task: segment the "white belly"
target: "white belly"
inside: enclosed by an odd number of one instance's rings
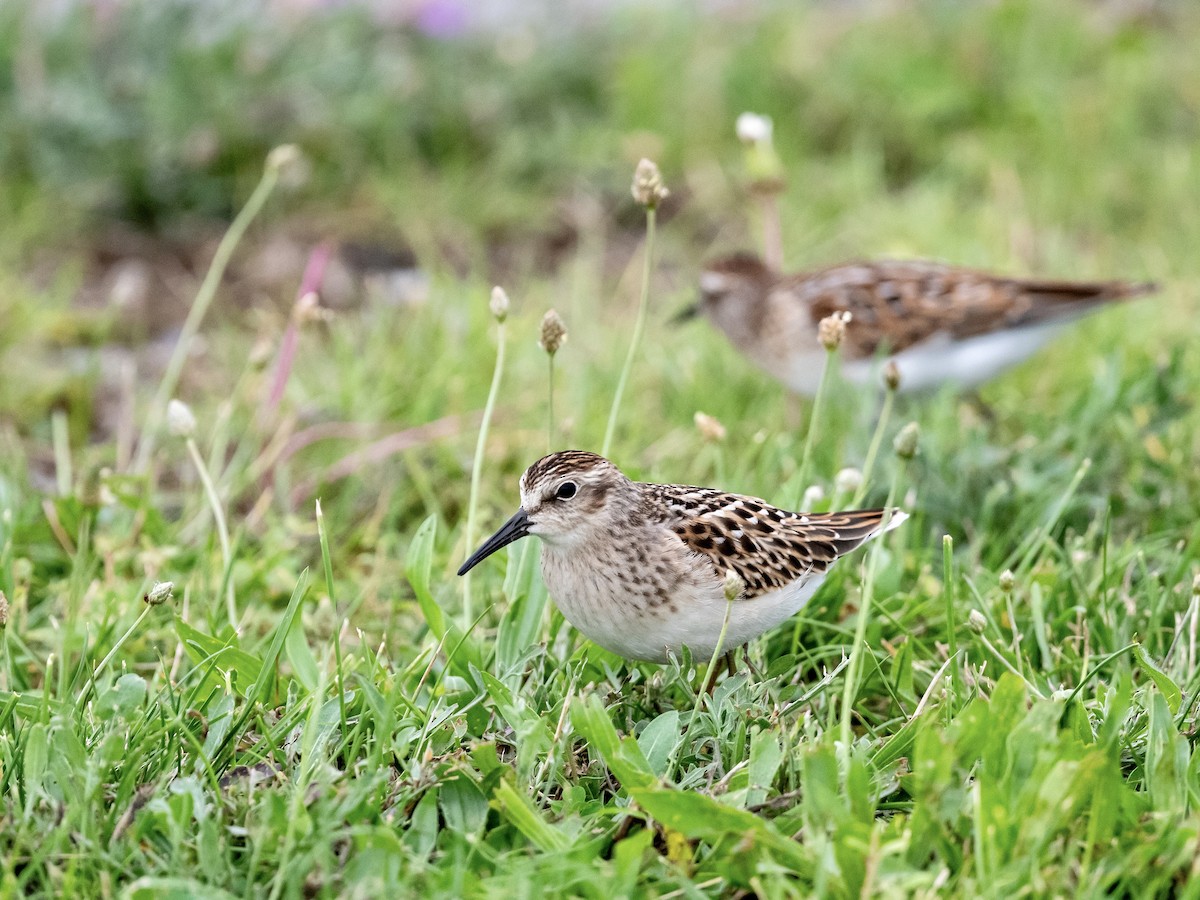
[[[940,335],[913,346],[891,357],[896,363],[901,373],[900,391],[922,391],[950,383],[966,388],[973,388],[991,379],[1007,368],[1029,357],[1066,324],[1055,322],[981,335],[959,341]],[[847,380],[856,383],[880,383],[882,360],[873,359],[843,362],[842,373]]]
[[[682,647],[687,645],[695,662],[707,662],[720,641],[722,652],[736,648],[782,623],[803,607],[824,580],[824,574],[805,577],[782,589],[754,598],[726,602],[721,583],[706,577],[701,585],[682,583],[673,584],[665,595],[648,587],[626,571],[610,578],[617,570],[598,560],[580,560],[577,555],[556,553],[552,547],[543,546],[543,576],[551,597],[569,622],[592,641],[626,658],[665,663],[669,653],[679,657]],[[729,620],[724,639],[720,640],[727,612]]]

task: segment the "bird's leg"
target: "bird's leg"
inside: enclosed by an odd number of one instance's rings
[[[764,679],[762,673],[757,670],[752,661],[750,653],[749,643],[742,646],[744,664],[746,668],[755,679],[760,682]]]
[[[724,666],[731,677],[735,673],[736,669],[734,658],[735,650],[731,650],[723,654],[720,660],[716,661],[710,666],[710,670],[707,675],[704,692],[711,696],[715,688],[718,675]]]

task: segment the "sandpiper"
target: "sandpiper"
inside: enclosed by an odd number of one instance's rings
[[[731,651],[787,620],[812,597],[834,562],[871,538],[898,526],[908,516],[896,508],[814,514],[786,512],[759,499],[696,486],[633,482],[607,459],[584,450],[554,452],[531,465],[519,479],[521,505],[515,514],[464,563],[457,573],[461,576],[502,547],[532,533],[543,540],[542,575],[550,594],[569,622],[596,643],[626,658],[662,663],[687,645],[696,661],[707,660],[717,647]],[[728,625],[723,641],[720,637],[728,608]]]
[[[742,254],[714,261],[700,275],[700,301],[683,315],[704,314],[753,362],[797,393],[813,395],[819,384],[825,351],[818,340],[818,322],[838,311],[850,312],[841,349],[843,375],[852,382],[865,382],[889,358],[897,363],[901,390],[923,390],[948,382],[971,389],[1033,353],[1063,325],[1106,304],[1155,291],[1154,284],[1119,281],[1076,281],[1010,278],[929,261],[883,261],[850,263],[791,275],[778,274],[753,255]]]

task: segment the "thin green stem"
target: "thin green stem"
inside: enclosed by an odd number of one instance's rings
[[[133,473],[143,473],[148,464],[161,428],[168,400],[173,397],[193,342],[220,283],[232,255],[251,223],[261,210],[277,184],[279,175],[278,166],[268,163],[257,186],[223,237],[190,309],[149,410],[133,466]]]
[[[106,655],[91,673],[88,682],[80,692],[76,700],[76,709],[82,708],[88,699],[95,684],[101,673],[105,671],[122,647],[140,627],[142,623],[150,614],[154,607],[152,603],[144,603],[144,607],[137,618],[120,638],[115,642]],[[49,660],[47,666],[47,681],[49,674]]]
[[[341,622],[337,615],[337,602],[335,597],[331,557],[327,532],[321,504],[319,498],[315,505],[315,511],[319,542],[328,597],[335,612],[335,621],[333,634],[341,733],[343,737],[349,734],[345,700],[343,657],[340,641],[341,629]]]
[[[1005,562],[1003,568],[1013,569],[1015,575],[1019,577],[1027,572],[1037,554],[1058,522],[1092,464],[1091,458],[1084,458],[1065,491],[1056,503],[1046,521],[1037,529],[1030,534]]]
[[[870,484],[870,479],[890,417],[894,403],[896,391],[889,387],[886,392],[879,418],[867,453],[862,472],[862,481],[851,503],[851,507],[857,507],[862,501]]]
[[[655,236],[656,211],[654,207],[647,207],[646,222],[646,238],[644,252],[641,292],[638,312],[626,359],[619,378],[607,424],[601,450],[601,456],[607,456],[610,451],[623,396],[631,370],[641,342],[647,317],[651,271]]]
[[[840,727],[840,743],[848,761],[852,738],[851,717],[851,708],[857,694],[863,654],[869,651],[864,641],[873,601],[874,586],[878,561],[883,546],[882,533],[868,556],[866,577],[862,588],[862,600],[850,653],[850,658],[843,690]],[[896,467],[885,506],[891,510],[898,494],[902,466]],[[886,530],[886,520],[881,527]]]
[[[693,707],[690,722],[695,723],[705,697],[710,696],[707,687],[715,678],[715,668],[722,654],[731,614],[735,598],[727,598],[726,610],[723,620],[722,627],[712,653]],[[673,772],[681,744],[677,744],[670,757],[668,771]]]
[[[949,659],[952,665],[951,672],[951,681],[956,699],[961,696],[960,667],[957,661],[956,588],[953,569],[953,538],[948,534],[943,536],[943,587],[946,605],[946,636]]]
[[[146,604],[136,620],[114,644],[106,655],[93,671],[92,676],[93,681],[104,671],[124,644],[128,641],[152,610],[153,606]]]
[[[194,439],[189,436],[186,440],[186,446],[200,478],[215,521],[222,553],[227,615],[232,629],[236,634],[238,621],[232,576],[232,554],[227,525],[218,493]]]
[[[290,801],[286,830],[269,896],[270,900],[276,900],[282,893],[286,884],[288,869],[297,843],[297,830],[304,819],[303,811],[310,786],[317,780],[317,773],[324,761],[324,753],[317,753],[317,739],[319,731],[320,698],[324,696],[327,686],[325,666],[319,668],[316,691],[309,697],[309,711],[302,730],[300,760]]]
[[[55,409],[51,414],[51,425],[57,494],[64,497],[70,495],[73,483],[73,477],[69,436],[69,424],[66,412],[61,409]]]
[[[555,355],[551,352],[548,356],[548,413],[547,436],[547,452],[553,451],[555,428],[554,403],[555,369],[554,363]]]
[[[466,528],[466,543],[469,551],[474,547],[476,538],[476,517],[482,470],[488,432],[499,390],[505,359],[506,331],[505,324],[501,319],[497,326],[497,335],[498,347],[492,379],[477,439],[472,469]],[[471,585],[471,574],[469,571],[463,578],[463,628],[469,627],[474,618]]]
[[[816,394],[814,399],[802,454],[798,475],[796,499],[792,505],[792,509],[797,509],[808,485],[812,454],[830,372],[836,350],[827,350]]]

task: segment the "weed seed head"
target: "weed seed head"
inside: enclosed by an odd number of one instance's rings
[[[648,209],[654,209],[669,196],[669,192],[664,183],[658,166],[650,160],[644,158],[637,164],[632,184],[631,193],[636,202]]]
[[[771,141],[773,136],[773,122],[770,117],[750,112],[744,112],[739,115],[736,121],[736,132],[739,139],[743,144],[751,145]]]
[[[894,360],[889,360],[886,364],[883,371],[883,380],[886,388],[890,391],[896,391],[899,387],[901,383],[901,374],[898,366]]]
[[[978,609],[972,609],[969,614],[967,623],[970,630],[977,634],[982,634],[985,630],[987,626],[987,619]]]
[[[286,187],[297,187],[307,180],[308,172],[308,165],[304,155],[296,144],[284,144],[273,148],[269,153],[266,160],[266,168],[270,171],[274,171],[282,184]]]
[[[173,598],[173,582],[167,582],[156,582],[150,591],[145,595],[144,599],[147,604],[151,606],[160,605]]]
[[[166,418],[168,429],[172,435],[184,438],[190,438],[194,435],[196,427],[196,420],[189,406],[178,399],[171,399],[167,405]]]
[[[838,493],[845,494],[855,494],[863,484],[863,477],[862,473],[858,468],[848,467],[839,471],[835,477],[835,489]]]
[[[724,594],[727,601],[732,601],[737,599],[743,592],[745,588],[745,582],[737,572],[732,569],[726,571],[724,582]]]
[[[809,486],[805,491],[802,498],[801,509],[805,511],[812,509],[821,503],[825,498],[825,490],[819,485],[814,484]]]
[[[838,311],[822,319],[818,326],[818,337],[820,342],[826,350],[831,352],[837,349],[843,341],[847,323],[851,321],[852,316],[849,311]]]
[[[9,616],[9,606],[7,598],[4,592],[0,589],[0,629],[4,629],[6,627]]]
[[[293,311],[297,324],[302,327],[319,322],[328,321],[332,316],[331,310],[321,307],[319,303],[319,297],[316,292],[310,291],[300,297],[297,301]]]
[[[916,454],[919,437],[919,425],[915,422],[909,422],[899,432],[893,442],[894,451],[899,458],[910,461]]]
[[[498,322],[502,323],[506,320],[510,306],[508,295],[501,286],[494,286],[492,290],[489,305],[490,310],[493,316]]]
[[[718,443],[724,441],[727,435],[726,427],[716,418],[698,410],[694,415],[694,423],[703,440],[709,443]]]
[[[1012,592],[1014,585],[1014,576],[1011,570],[1006,569],[999,575],[999,586],[1002,591],[1007,594]]]
[[[781,192],[786,186],[786,172],[773,144],[773,123],[770,117],[746,111],[737,117],[735,128],[738,138],[744,146],[744,162],[751,190],[756,193],[769,195]]]
[[[549,309],[543,317],[540,328],[539,345],[548,355],[554,356],[561,346],[566,342],[568,335],[565,323],[559,314],[553,309]]]

